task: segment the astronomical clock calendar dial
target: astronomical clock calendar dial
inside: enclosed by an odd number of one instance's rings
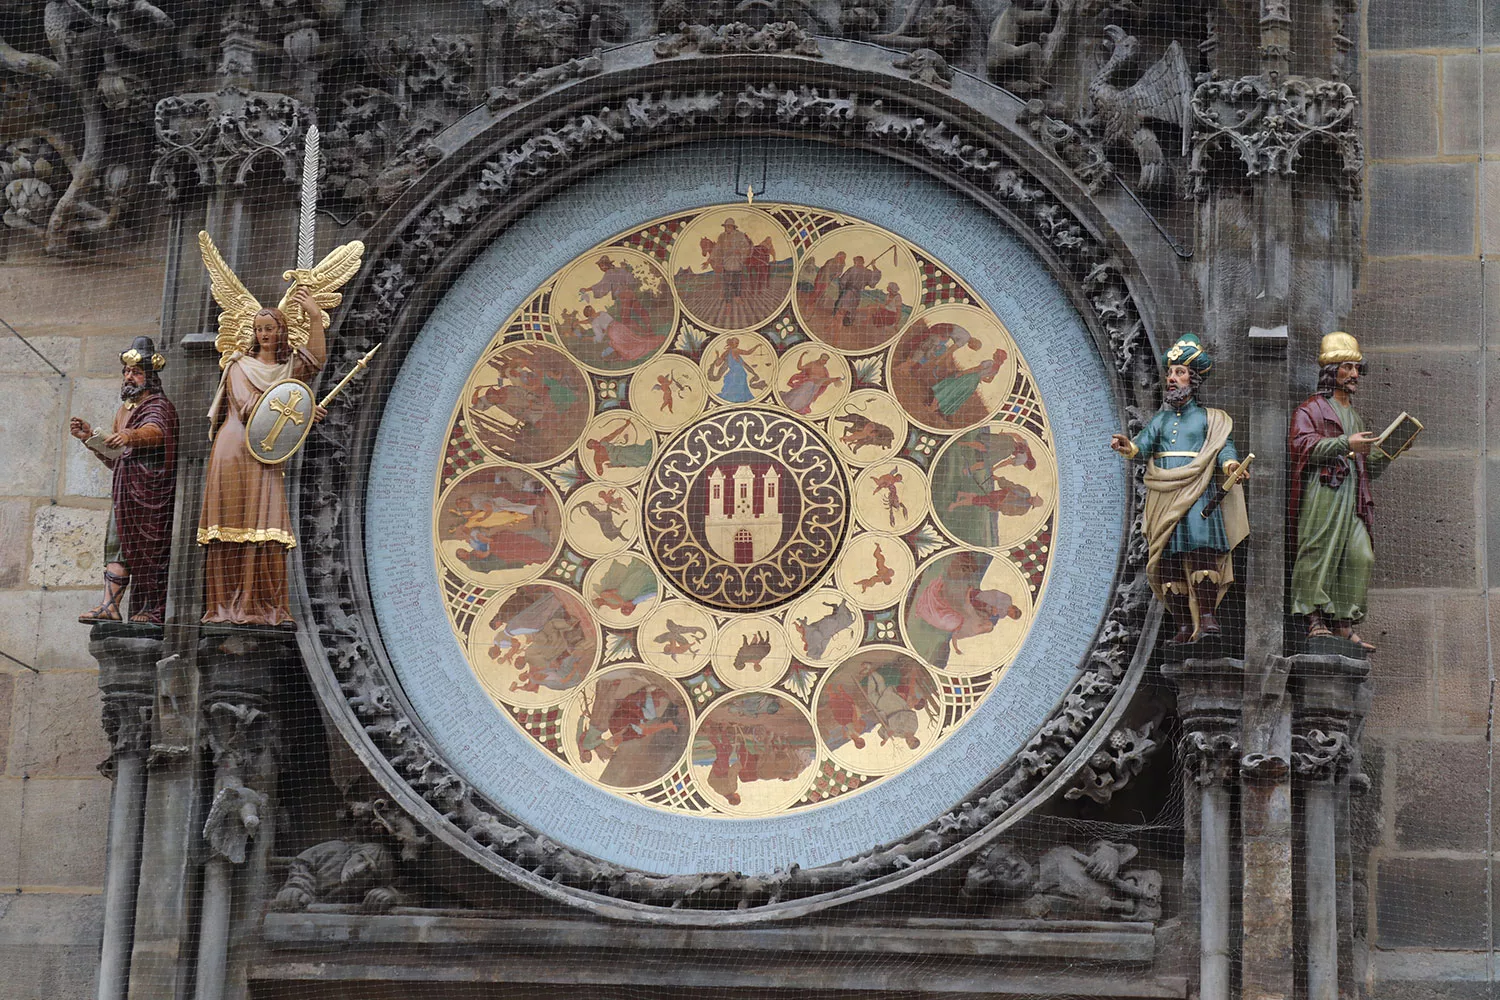
[[[604,241],[553,273],[495,333],[460,393],[432,490],[432,548],[450,626],[491,704],[551,763],[599,789],[658,811],[749,819],[807,812],[897,779],[963,728],[1007,671],[1031,628],[1048,582],[1059,501],[1058,451],[1031,368],[999,316],[931,254],[892,232],[847,215],[786,204],[717,206],[661,218]]]

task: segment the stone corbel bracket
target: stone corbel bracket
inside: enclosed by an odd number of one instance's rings
[[[1196,197],[1206,197],[1212,186],[1210,177],[1215,159],[1228,150],[1241,160],[1244,176],[1253,179],[1297,174],[1297,165],[1314,150],[1320,150],[1336,164],[1340,193],[1352,198],[1360,198],[1364,156],[1358,121],[1358,100],[1350,86],[1340,81],[1295,76],[1274,82],[1258,75],[1231,80],[1208,75],[1200,77],[1191,102],[1194,120],[1189,171]]]
[[[331,332],[331,340],[350,360],[384,340],[376,376],[356,384],[313,435],[293,489],[302,544],[293,552],[303,654],[315,688],[334,722],[391,800],[452,849],[531,891],[602,915],[660,923],[729,925],[790,918],[900,887],[966,858],[1000,836],[1034,806],[1062,792],[1113,731],[1140,678],[1161,612],[1151,606],[1143,545],[1129,544],[1118,568],[1114,596],[1085,663],[1057,665],[1077,673],[1068,694],[1026,745],[966,800],[903,839],[826,867],[748,876],[731,872],[667,877],[624,868],[576,852],[528,829],[478,793],[446,762],[406,702],[373,621],[363,562],[363,490],[381,410],[380,396],[452,274],[515,218],[577,176],[665,144],[738,136],[799,137],[864,149],[923,169],[1001,217],[1047,261],[1087,322],[1098,350],[1116,376],[1123,425],[1156,407],[1157,380],[1148,329],[1156,322],[1156,304],[1138,258],[1080,187],[1033,145],[996,88],[966,77],[941,94],[895,71],[883,49],[822,39],[824,60],[781,54],[688,55],[660,62],[649,41],[602,52],[603,70],[511,107],[477,109],[431,143],[442,157],[365,235],[372,252],[345,296],[353,305]],[[1132,218],[1130,232],[1150,232],[1145,218]],[[806,82],[795,88],[779,83],[792,73]],[[1127,524],[1140,509],[1138,487]]]

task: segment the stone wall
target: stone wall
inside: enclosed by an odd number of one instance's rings
[[[1364,94],[1369,162],[1366,190],[1366,256],[1349,329],[1361,337],[1371,367],[1361,408],[1373,415],[1418,412],[1428,429],[1419,452],[1400,460],[1376,486],[1378,579],[1365,637],[1377,643],[1375,700],[1366,736],[1367,768],[1376,784],[1364,803],[1375,844],[1370,863],[1368,927],[1377,997],[1487,996],[1486,950],[1494,946],[1492,905],[1486,894],[1492,778],[1488,732],[1494,673],[1489,642],[1496,620],[1496,562],[1500,557],[1500,464],[1493,451],[1500,420],[1496,331],[1500,329],[1500,273],[1493,261],[1500,235],[1500,2],[1485,0],[1483,50],[1477,0],[1370,0]]]
[[[62,378],[9,332],[0,330],[0,437],[5,443],[0,478],[0,651],[36,669],[0,657],[0,997],[91,997],[98,955],[110,784],[95,768],[109,755],[100,722],[97,663],[88,653],[89,630],[75,619],[99,600],[104,527],[109,504],[109,472],[66,432],[70,414],[107,425],[119,403],[119,352],[137,335],[157,336],[163,272],[160,260],[142,252],[81,265],[14,256],[0,263],[0,314],[67,375]]]

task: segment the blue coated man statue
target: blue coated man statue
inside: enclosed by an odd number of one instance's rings
[[[1199,404],[1197,390],[1212,368],[1212,360],[1196,334],[1183,334],[1165,354],[1166,382],[1163,405],[1133,440],[1120,433],[1112,436],[1111,448],[1129,459],[1142,458],[1148,462],[1144,478],[1147,495],[1141,526],[1148,543],[1147,575],[1153,591],[1178,627],[1171,641],[1181,644],[1221,633],[1215,612],[1233,580],[1233,550],[1249,535],[1243,493],[1236,483],[1210,513],[1204,514],[1217,491],[1211,489],[1216,472],[1229,477],[1239,468],[1239,455],[1230,436],[1234,423],[1226,412]]]

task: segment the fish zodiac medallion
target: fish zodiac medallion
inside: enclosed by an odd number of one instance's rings
[[[849,484],[829,442],[815,428],[783,412],[753,408],[716,411],[692,424],[663,448],[642,489],[645,547],[665,579],[698,602],[734,613],[767,610],[785,605],[821,582],[836,560],[848,529],[851,511]]]

